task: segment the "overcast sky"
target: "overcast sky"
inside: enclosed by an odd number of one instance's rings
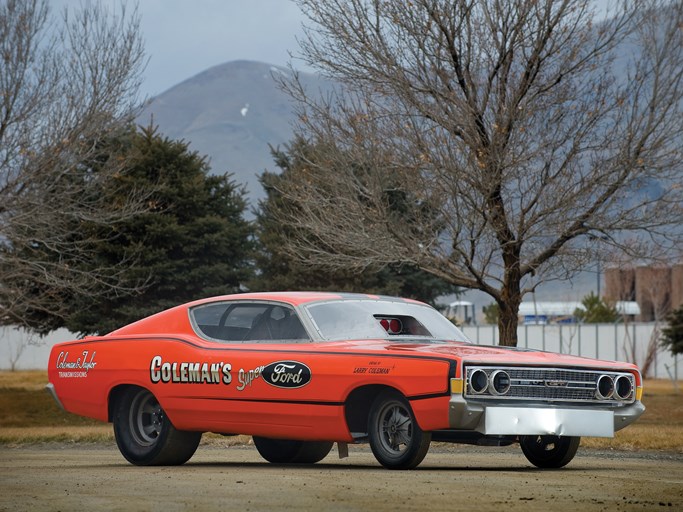
[[[253,60],[283,66],[289,61],[288,51],[298,52],[296,37],[302,35],[301,25],[304,18],[299,8],[290,0],[138,0],[138,8],[141,19],[141,28],[149,60],[141,92],[143,96],[153,96],[213,66],[234,60]],[[49,0],[50,5],[58,10],[61,6],[78,7],[83,0]],[[103,4],[113,6],[117,11],[123,0],[101,0]],[[126,0],[128,7],[135,6],[135,0]]]
[[[283,66],[289,62],[289,52],[298,53],[297,37],[303,36],[302,26],[304,16],[293,0],[99,0],[104,4],[112,7],[115,12],[123,2],[130,7],[137,4],[141,20],[142,35],[145,41],[147,54],[149,59],[141,92],[142,96],[154,96],[191,77],[213,66],[235,60],[252,60]],[[85,0],[47,0],[55,11],[60,11],[62,7],[78,8]],[[294,61],[295,67],[302,69],[302,63]],[[605,0],[596,0],[599,8]]]

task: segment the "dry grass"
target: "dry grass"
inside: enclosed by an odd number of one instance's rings
[[[33,391],[38,390],[43,390],[47,382],[47,372],[40,370],[35,370],[31,371],[0,371],[0,389],[6,388],[17,389],[24,389]]]
[[[683,386],[679,381],[678,390],[671,380],[647,380],[644,384],[642,401],[646,408],[645,413],[632,425],[616,433],[615,438],[582,438],[581,446],[596,448],[635,450],[662,450],[683,453]]]
[[[31,427],[0,427],[0,445],[6,445],[10,446],[28,444],[39,442],[44,443],[50,442],[73,443],[96,443],[114,440],[112,427],[108,424],[98,423],[97,425],[89,426],[57,426],[51,427],[47,426]]]
[[[4,431],[8,428],[19,428],[23,429],[39,427],[57,427],[65,429],[72,427],[85,427],[102,426],[101,422],[67,413],[60,409],[52,398],[44,389],[47,382],[46,371],[24,371],[12,372],[0,371],[0,414],[0,441],[4,436]]]
[[[43,390],[47,380],[46,371],[26,371],[14,372],[0,371],[0,445],[10,445],[43,442],[112,442],[113,436],[111,425],[67,413],[58,408],[50,396]],[[645,413],[636,423],[617,433],[614,438],[582,438],[582,446],[591,448],[629,450],[650,450],[683,453],[683,384],[677,390],[670,380],[648,380],[644,386],[643,402],[647,409]],[[203,437],[203,443],[226,446],[251,442],[248,436],[227,437],[209,434]]]

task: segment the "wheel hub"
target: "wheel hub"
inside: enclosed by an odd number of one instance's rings
[[[133,400],[130,411],[130,416],[131,432],[137,443],[143,446],[151,446],[157,441],[164,427],[164,414],[163,410],[152,394],[146,391],[142,391]]]
[[[401,452],[410,441],[411,436],[410,423],[410,417],[407,412],[401,407],[397,405],[393,405],[384,411],[384,420],[382,429],[384,436],[384,443],[387,449],[396,453]]]
[[[163,420],[163,415],[161,411],[160,410],[156,410],[152,415],[152,425],[156,428],[157,432],[161,427]]]

